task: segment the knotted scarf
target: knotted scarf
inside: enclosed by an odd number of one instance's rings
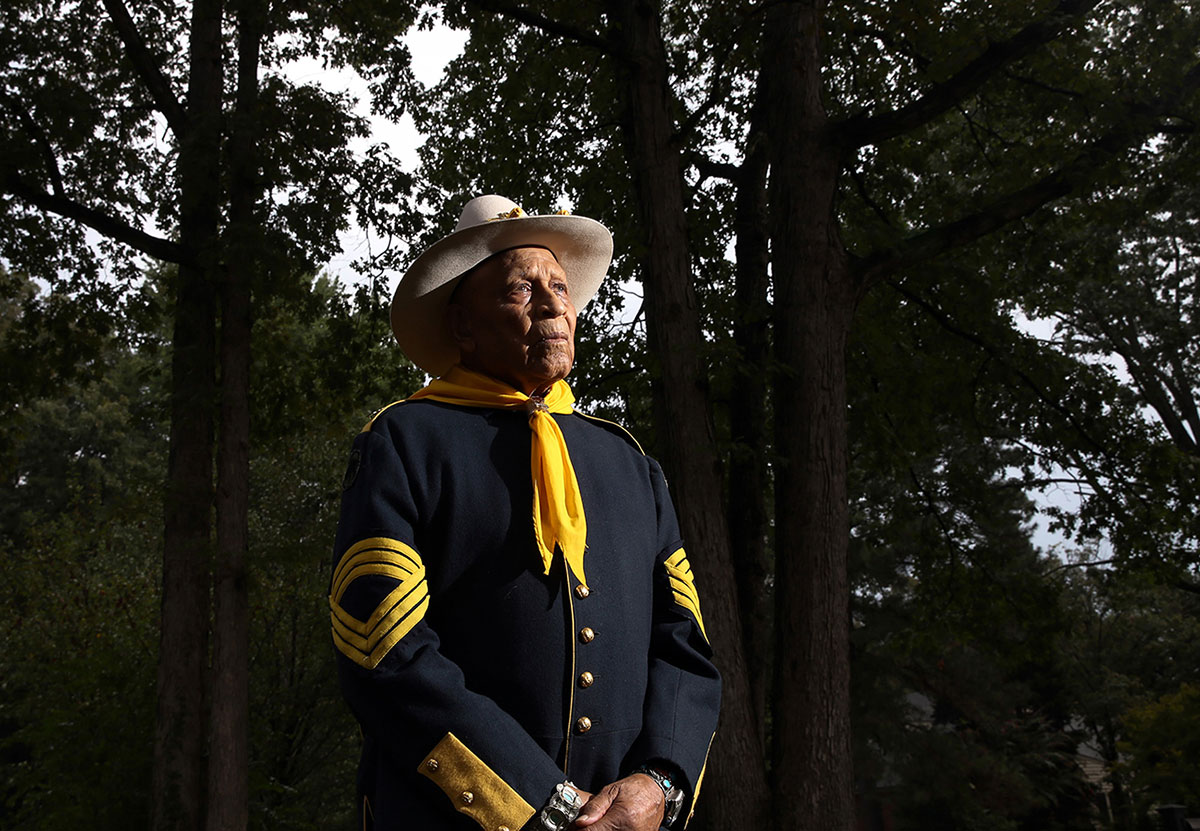
[[[410,396],[408,400],[425,398],[462,406],[526,411],[533,434],[531,444],[531,473],[533,489],[532,516],[535,536],[546,574],[550,571],[556,542],[573,574],[586,586],[583,564],[587,533],[585,517],[577,479],[562,432],[551,413],[571,414],[574,396],[565,381],[557,381],[543,398],[531,397],[499,381],[457,365],[442,377]]]

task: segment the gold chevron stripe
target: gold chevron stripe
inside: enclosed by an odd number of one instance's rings
[[[671,576],[669,580],[677,603],[693,612],[693,614],[699,618],[699,600],[695,593],[694,588],[681,583],[677,578]]]
[[[427,584],[423,581],[416,585],[402,585],[387,596],[374,612],[368,626],[357,620],[338,605],[332,606],[332,620],[334,628],[344,640],[365,652],[372,650],[381,638],[399,621],[403,620],[428,597]]]
[[[339,602],[347,585],[353,578],[349,574],[354,570],[363,566],[374,564],[380,567],[389,567],[401,573],[408,574],[420,571],[423,577],[424,570],[420,557],[408,544],[392,539],[377,537],[362,540],[351,546],[343,555],[334,573],[331,593]],[[388,573],[381,571],[373,571],[367,573]],[[403,579],[397,574],[395,579]]]
[[[400,640],[424,617],[428,607],[428,598],[427,596],[408,618],[391,630],[381,639],[370,653],[366,653],[353,647],[342,640],[335,630],[334,637],[335,646],[347,657],[367,669],[374,669]]]
[[[409,546],[396,540],[385,538],[370,538],[356,543],[344,554],[335,571],[330,597],[331,621],[335,646],[347,657],[366,668],[373,669],[383,658],[425,615],[429,600],[424,566],[418,554]],[[377,606],[367,620],[360,620],[341,606],[342,597],[354,580],[376,575],[394,579],[399,583]]]
[[[680,548],[666,560],[667,565],[677,568],[682,568],[690,570],[690,566],[688,563],[684,549]]]
[[[665,561],[670,583],[676,603],[693,615],[704,637],[708,639],[700,609],[699,599],[690,565],[686,557],[685,550],[681,548]]]
[[[403,583],[414,577],[418,579],[424,577],[424,569],[380,561],[381,555],[376,552],[366,552],[359,555],[360,559],[348,568],[335,585],[331,598],[340,603],[345,592],[353,581],[361,577],[376,575],[392,578]]]

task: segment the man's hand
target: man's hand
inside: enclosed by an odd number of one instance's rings
[[[652,778],[643,774],[634,774],[606,786],[588,799],[574,823],[575,828],[588,828],[592,831],[657,831],[663,819],[665,807],[665,797],[661,788]]]

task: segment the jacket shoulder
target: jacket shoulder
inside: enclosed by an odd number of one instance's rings
[[[366,433],[393,423],[400,424],[414,424],[430,418],[436,419],[438,409],[437,402],[421,399],[416,400],[400,399],[389,404],[375,411],[360,432]]]
[[[575,413],[588,423],[597,426],[622,439],[633,448],[642,456],[646,455],[645,451],[633,435],[623,426],[618,423],[576,410]]]

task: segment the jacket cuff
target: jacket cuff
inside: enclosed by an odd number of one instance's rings
[[[447,796],[456,810],[472,818],[486,831],[516,831],[526,824],[535,813],[535,809],[505,781],[451,733],[447,733],[419,765],[418,772],[433,781]]]

